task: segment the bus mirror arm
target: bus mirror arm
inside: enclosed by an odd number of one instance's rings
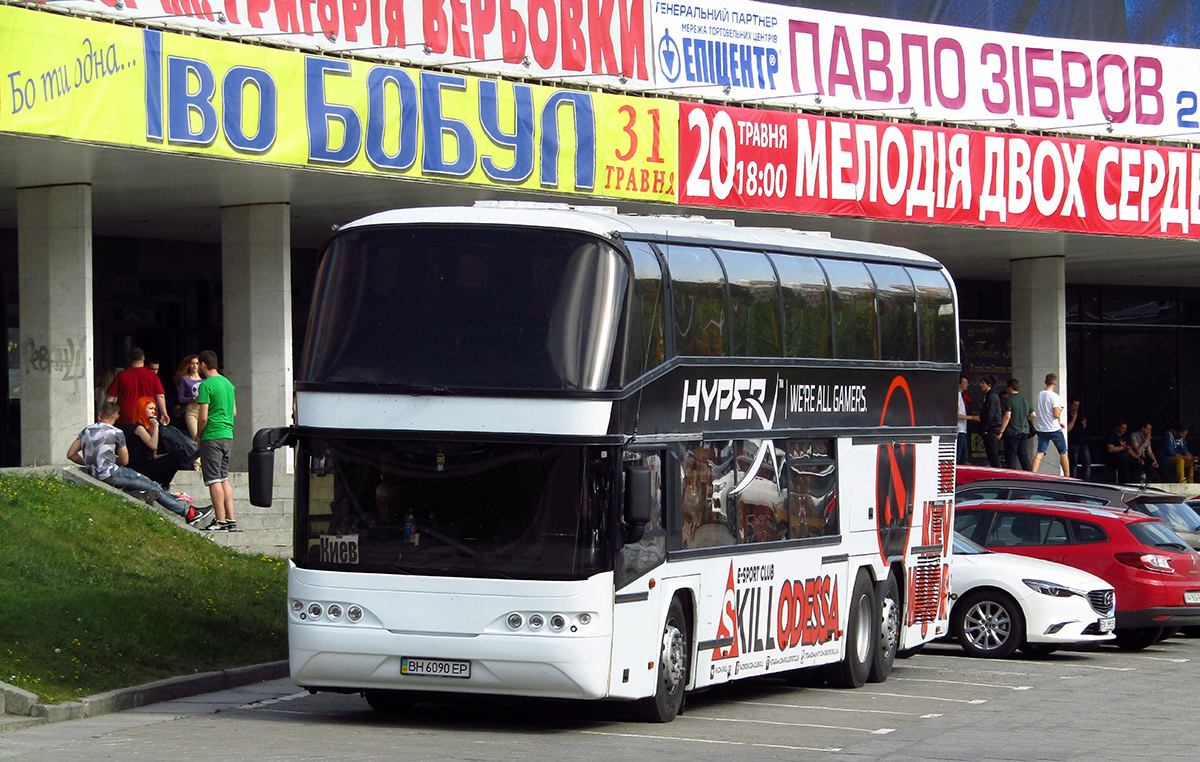
[[[292,444],[294,440],[290,427],[260,429],[254,436],[251,451],[248,457],[249,483],[250,500],[253,505],[260,507],[271,507],[273,498],[274,462],[274,449]]]
[[[642,466],[626,466],[625,471],[625,504],[626,540],[630,543],[639,542],[650,520],[654,497],[653,492],[652,472],[649,468]]]

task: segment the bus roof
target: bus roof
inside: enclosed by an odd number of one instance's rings
[[[614,207],[576,206],[563,204],[509,201],[481,201],[470,207],[418,207],[379,212],[343,225],[339,230],[376,226],[431,224],[467,224],[529,227],[577,231],[608,238],[732,246],[784,251],[800,251],[858,259],[877,260],[928,267],[941,268],[940,263],[928,256],[904,248],[883,244],[830,238],[824,234],[803,232],[784,228],[738,227],[729,220],[714,220],[697,216],[647,215],[618,214]]]

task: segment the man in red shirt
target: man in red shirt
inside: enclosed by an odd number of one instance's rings
[[[131,424],[137,421],[136,401],[143,396],[153,397],[157,401],[159,418],[162,425],[169,425],[164,389],[157,374],[145,367],[145,355],[142,349],[134,348],[130,353],[130,367],[118,373],[107,392],[106,401],[117,401],[120,407],[120,414],[116,424]]]

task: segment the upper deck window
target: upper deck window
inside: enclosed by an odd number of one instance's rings
[[[878,359],[876,304],[874,283],[865,265],[860,262],[837,260],[820,260],[827,274],[832,290],[834,339],[834,357],[841,359]]]
[[[915,289],[904,267],[893,265],[870,264],[868,268],[876,284],[880,330],[880,358],[886,360],[917,360],[917,319]]]
[[[786,355],[793,358],[832,358],[832,338],[829,289],[823,271],[814,258],[804,256],[774,255],[772,259],[780,275],[785,313]]]
[[[299,378],[309,383],[356,383],[426,387],[567,390],[596,390],[608,387],[618,323],[630,276],[627,263],[615,249],[599,239],[567,231],[460,225],[354,228],[337,237],[329,246],[319,270],[307,343],[301,360]]]
[[[635,241],[628,244],[633,266],[633,297],[627,324],[623,366],[621,376],[622,384],[628,384],[665,361],[665,309],[661,266],[649,244]]]
[[[682,356],[704,356],[719,357],[728,355],[729,334],[726,304],[725,274],[714,252],[707,247],[668,245],[662,247],[670,271],[675,328],[675,354]]]
[[[730,293],[730,313],[732,332],[731,355],[737,357],[781,357],[783,352],[779,287],[774,269],[764,253],[723,249],[717,251],[727,273]]]
[[[916,288],[920,331],[920,359],[937,362],[954,362],[958,360],[957,345],[956,320],[953,295],[949,284],[942,272],[928,269],[907,268]]]

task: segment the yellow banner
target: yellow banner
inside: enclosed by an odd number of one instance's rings
[[[110,144],[226,157],[239,160],[577,194],[674,202],[678,162],[678,108],[673,101],[564,89],[281,50],[0,6],[0,130]]]

